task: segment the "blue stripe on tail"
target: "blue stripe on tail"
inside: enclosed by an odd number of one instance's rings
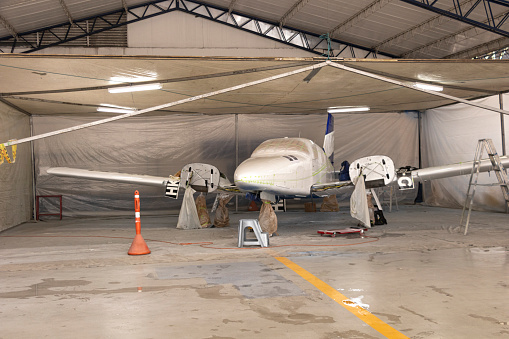
[[[332,164],[334,164],[334,119],[333,115],[329,113],[328,116],[326,131],[325,135],[323,148],[325,152],[331,163]]]
[[[328,113],[328,117],[326,131],[325,133],[326,135],[329,134],[334,131],[334,116],[332,114]]]

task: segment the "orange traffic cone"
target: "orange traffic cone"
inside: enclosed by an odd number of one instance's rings
[[[139,255],[150,254],[151,252],[146,244],[146,243],[141,235],[141,231],[140,208],[140,204],[139,193],[136,189],[135,194],[135,216],[136,234],[134,239],[128,252],[129,255]]]
[[[248,211],[259,211],[259,207],[257,205],[255,201],[251,201],[249,206],[248,207]]]

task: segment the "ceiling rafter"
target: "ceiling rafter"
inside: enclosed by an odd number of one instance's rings
[[[69,23],[74,26],[75,26],[74,20],[64,0],[59,0],[59,2],[66,15],[68,17]]]
[[[129,10],[128,6],[126,2],[126,0],[121,0],[122,4],[123,7],[126,14],[130,11]]]
[[[461,22],[487,30],[505,37],[509,37],[509,31],[505,30],[501,28],[502,24],[506,21],[508,17],[503,18],[499,22],[495,22],[491,5],[495,4],[509,8],[509,1],[503,0],[478,0],[469,8],[464,8],[467,6],[462,6],[459,4],[459,0],[451,0],[454,5],[454,10],[451,11],[442,9],[436,6],[437,0],[431,2],[428,0],[399,0],[406,3],[431,11],[451,18]],[[482,2],[484,6],[484,13],[487,18],[488,24],[470,18],[469,16],[477,7]]]
[[[226,20],[227,22],[231,17],[232,19],[233,22],[234,20],[233,16],[232,18],[231,15],[232,13],[236,4],[237,0],[231,0],[231,1],[228,7],[228,12]]]
[[[429,19],[391,37],[372,47],[373,49],[378,50],[397,44],[410,39],[414,37],[416,33],[421,33],[435,28],[443,24],[448,21],[452,21],[453,19],[439,14]],[[466,0],[459,4],[462,6],[479,0]],[[450,11],[454,9],[454,7],[447,9]]]
[[[375,0],[367,6],[349,18],[345,21],[335,27],[329,32],[329,36],[331,37],[339,35],[354,26],[359,22],[365,19],[374,13],[378,11],[393,0]]]
[[[463,51],[445,56],[444,59],[469,59],[478,56],[486,54],[493,51],[498,50],[505,48],[509,46],[509,38],[503,37],[502,38],[478,45]]]
[[[7,100],[3,98],[0,98],[0,102],[1,102],[6,105],[28,116],[29,116],[33,115],[29,112],[23,109]]]
[[[309,52],[323,56],[329,50],[327,41],[320,35],[290,27],[279,27],[278,23],[260,19],[259,18],[239,13],[234,13],[228,17],[227,9],[223,8],[196,0],[180,0],[180,5],[179,10],[216,22],[248,32],[297,48],[305,50]],[[393,54],[383,53],[374,54],[372,50],[359,45],[349,43],[335,39],[330,39],[330,57],[363,58],[383,56],[393,58]],[[233,22],[229,22],[230,17]]]
[[[436,40],[430,42],[424,45],[418,47],[412,50],[410,50],[400,55],[403,58],[410,58],[420,51],[423,53],[425,53],[431,49],[446,44],[457,43],[466,39],[471,38],[485,32],[482,28],[470,26],[466,28]],[[495,19],[499,19],[509,14],[509,10],[495,17]]]
[[[231,0],[231,1],[228,7],[228,15],[231,15],[232,11],[233,12],[235,5],[237,1],[238,0]]]
[[[1,16],[0,17],[0,24],[2,24],[16,40],[19,40],[19,36],[17,32],[14,28],[6,19]]]
[[[279,21],[279,27],[282,28],[286,23],[289,20],[303,8],[310,0],[298,0],[281,18]]]
[[[504,48],[489,52],[485,54],[473,57],[475,58],[473,59],[509,59],[509,45],[508,47],[504,47]]]

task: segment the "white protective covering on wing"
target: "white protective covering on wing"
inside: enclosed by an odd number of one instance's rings
[[[441,166],[425,168],[412,171],[412,178],[416,181],[424,181],[432,179],[437,179],[456,176],[463,175],[470,175],[473,167],[473,161],[461,163]],[[492,162],[488,159],[482,159],[480,167],[480,172],[492,171],[493,169]],[[505,169],[509,168],[509,159],[506,155],[500,158],[501,162]]]
[[[138,175],[122,173],[112,172],[93,171],[89,170],[61,167],[56,167],[47,169],[47,173],[57,176],[79,178],[104,181],[112,181],[125,183],[140,184],[154,186],[165,186],[168,179],[179,180],[179,178],[171,176],[169,177],[164,177],[144,175]]]

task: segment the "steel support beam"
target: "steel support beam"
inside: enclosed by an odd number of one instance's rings
[[[329,36],[332,37],[339,35],[355,25],[360,21],[368,17],[374,13],[378,11],[393,0],[375,0],[367,6],[355,14],[345,21],[338,25],[329,32]]]
[[[128,6],[125,0],[120,0],[122,1],[122,5],[126,14],[128,14],[129,10]]]
[[[286,23],[289,20],[303,8],[310,0],[298,0],[281,18],[279,21],[279,27],[282,28]]]
[[[238,0],[231,0],[231,1],[228,7],[228,13],[229,15],[233,12],[235,5],[237,1]]]
[[[218,7],[194,0],[181,0],[179,10],[219,23],[251,33],[260,36],[297,48],[319,55],[324,55],[327,51],[327,41],[321,38],[320,35],[286,26],[280,28],[278,22],[271,22],[243,14],[232,12],[230,15],[228,9]],[[336,39],[331,39],[331,57],[360,58],[376,58],[380,56],[394,58],[395,56],[390,54],[381,52],[377,53],[372,49],[363,46],[352,44]]]
[[[501,0],[478,0],[470,5],[461,5],[458,0],[447,0],[452,2],[453,6],[453,10],[445,10],[437,6],[437,0],[433,1],[425,0],[399,0],[406,3],[434,12],[468,24],[473,26],[478,27],[505,37],[509,37],[509,31],[501,28],[509,17],[509,13],[508,13],[498,20],[494,16],[492,7],[497,6],[502,6],[509,9],[509,1]],[[483,13],[485,14],[487,23],[472,19],[470,16],[474,11],[478,14]],[[478,5],[483,4],[484,8]]]
[[[476,56],[474,59],[509,59],[509,47],[504,48],[492,51],[486,54]]]
[[[444,24],[446,22],[454,19],[440,15],[437,15],[410,28],[395,35],[372,47],[373,49],[378,50],[406,41],[413,38],[417,34],[425,32]],[[473,3],[479,0],[466,0],[462,2],[461,1],[460,6],[466,6]],[[447,10],[450,11],[454,10],[454,7],[452,7]]]
[[[73,25],[74,25],[74,21],[70,12],[64,0],[59,0],[61,6],[65,13],[68,18],[70,24]]]
[[[0,24],[2,24],[9,32],[15,39],[19,39],[19,36],[17,32],[9,22],[1,16],[0,17]]]
[[[123,6],[118,10],[74,21],[74,26],[69,22],[23,33],[18,33],[19,39],[14,39],[10,36],[0,37],[0,43],[11,42],[11,52],[13,52],[15,47],[20,47],[21,43],[26,49],[21,53],[29,53],[69,42],[120,27],[132,23],[140,21],[178,10],[178,1],[174,0],[156,0],[140,5],[130,7],[127,12]],[[99,28],[97,24],[99,21],[107,25]],[[126,20],[127,13],[132,14],[132,19]]]
[[[416,57],[416,53],[420,51],[425,52],[435,47],[440,48],[441,46],[455,44],[467,39],[472,38],[484,32],[484,30],[477,27],[473,27],[469,26],[469,27],[436,40],[430,42],[422,46],[420,46],[412,50],[406,52],[401,55],[402,58],[409,58]],[[509,13],[508,11],[495,17],[497,19],[504,17]]]
[[[317,34],[300,30],[290,27],[279,27],[279,23],[266,21],[232,11],[234,2],[230,3],[230,8],[223,8],[211,5],[194,0],[154,0],[141,5],[129,7],[127,12],[133,15],[131,19],[126,18],[126,8],[96,16],[74,21],[75,27],[71,30],[71,24],[67,23],[19,34],[20,39],[14,39],[10,36],[0,38],[0,42],[11,42],[11,52],[22,44],[26,49],[22,53],[29,53],[46,48],[60,45],[75,40],[83,38],[132,23],[175,11],[180,11],[238,29],[322,56],[327,50],[327,42]],[[395,56],[387,53],[377,52],[373,49],[358,45],[348,43],[335,39],[331,39],[331,57],[360,58],[372,58],[383,57],[394,58]],[[96,28],[97,21],[105,22],[107,27]],[[89,25],[87,30],[87,21]]]
[[[460,52],[456,53],[443,57],[443,59],[468,59],[487,54],[493,51],[500,50],[509,46],[509,38],[502,37],[496,40],[481,44]]]

